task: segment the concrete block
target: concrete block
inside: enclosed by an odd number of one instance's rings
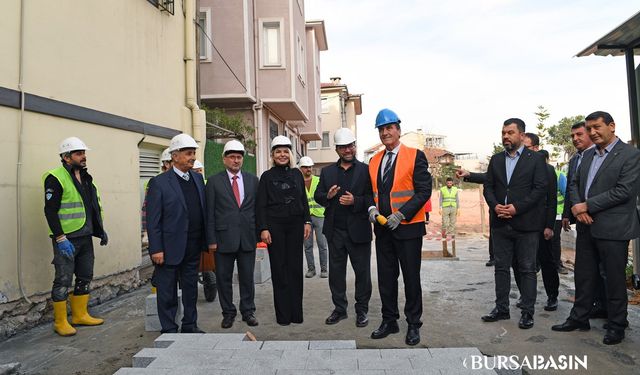
[[[326,360],[328,361],[331,360],[331,350],[300,350],[294,349],[292,350],[284,350],[283,352],[282,359],[297,358],[303,358],[310,359],[310,358]]]
[[[270,268],[269,257],[267,249],[256,249],[256,261],[254,271],[254,283],[263,283],[267,281],[271,278],[271,273]]]
[[[380,351],[381,357],[384,358],[420,358],[431,359],[432,357],[431,353],[430,353],[429,349],[425,348],[418,348],[414,349],[385,349]]]
[[[438,375],[442,373],[437,369],[435,368],[431,368],[433,369],[409,369],[385,370],[385,375]]]
[[[280,369],[277,371],[277,375],[333,375],[333,372],[330,370],[308,370],[286,369]]]
[[[223,340],[218,342],[215,347],[216,350],[238,350],[253,351],[257,351],[261,349],[263,342],[261,341],[241,341],[239,342],[227,340]]]
[[[333,375],[385,375],[385,370],[334,370],[330,373]]]
[[[157,313],[157,294],[152,294],[148,295],[145,299],[145,331],[150,332],[157,332],[162,330]],[[179,288],[178,293],[178,305],[175,322],[180,326],[183,315],[183,307],[181,298],[182,296],[182,292]]]
[[[309,346],[309,341],[267,341],[262,344],[262,349],[273,350],[308,350]]]
[[[249,359],[259,359],[257,358],[266,359],[270,359],[274,360],[282,358],[283,352],[282,350],[264,350],[252,351],[234,350],[231,358],[236,359],[236,358]]]
[[[150,348],[144,348],[134,355],[132,361],[132,367],[137,368],[145,368],[154,361],[157,357],[161,355],[164,349]]]
[[[295,357],[291,357],[289,358],[283,358],[275,360],[269,359],[256,359],[253,363],[251,368],[256,369],[264,368],[269,369],[277,369],[279,374],[281,370],[296,370],[301,371],[305,369],[307,362],[307,358]]]
[[[314,340],[309,342],[309,350],[330,349],[356,349],[356,345],[355,340]]]

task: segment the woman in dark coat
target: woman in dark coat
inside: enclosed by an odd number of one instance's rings
[[[309,237],[311,230],[311,222],[303,176],[296,167],[289,138],[277,135],[272,142],[272,168],[263,173],[259,182],[257,202],[257,223],[261,240],[268,245],[276,318],[278,324],[303,323],[303,240]]]

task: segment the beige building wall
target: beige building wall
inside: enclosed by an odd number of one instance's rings
[[[194,10],[195,0],[175,2],[175,15],[162,12],[146,1],[119,0],[106,3],[98,0],[76,1],[28,1],[8,0],[0,13],[0,87],[0,123],[4,127],[0,144],[7,160],[7,171],[0,175],[0,258],[0,303],[14,301],[20,298],[18,264],[22,270],[23,290],[27,296],[49,293],[53,277],[52,248],[43,212],[44,200],[41,176],[45,171],[59,166],[58,145],[65,137],[78,136],[92,149],[87,154],[88,168],[100,190],[104,208],[105,227],[111,238],[107,247],[96,246],[94,277],[98,279],[137,268],[141,260],[140,231],[141,184],[139,174],[139,146],[161,150],[166,147],[171,136],[181,132],[201,131],[203,113],[186,107],[187,88],[185,33],[196,11],[185,19],[182,3]],[[22,87],[27,96],[24,114],[8,98],[19,97],[19,48],[23,46]],[[22,142],[21,178],[17,182],[18,146]],[[65,116],[88,114],[96,119],[72,120]],[[20,3],[24,3],[22,42],[20,36]],[[198,132],[195,139],[202,140],[203,134]],[[195,74],[189,87],[195,87]],[[120,129],[108,121],[119,123]],[[22,231],[18,238],[18,223]]]

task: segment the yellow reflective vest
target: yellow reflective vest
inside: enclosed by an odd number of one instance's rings
[[[320,179],[314,175],[311,179],[311,184],[309,190],[305,189],[307,196],[310,213],[311,216],[319,217],[323,218],[324,216],[325,208],[320,205],[315,201],[314,196],[316,189]]]
[[[442,207],[457,207],[456,196],[457,196],[458,188],[454,186],[449,190],[446,186],[443,186],[440,190],[440,191],[442,195]]]
[[[61,185],[63,190],[60,208],[58,212],[58,217],[60,221],[63,232],[67,234],[74,232],[82,228],[86,221],[86,214],[82,197],[76,188],[71,176],[64,166],[50,170],[43,174],[42,179],[43,183],[50,174],[58,180]],[[98,189],[94,182],[93,186],[96,190],[97,198],[100,209],[100,215],[102,215],[102,208]],[[49,235],[53,234],[49,227]]]

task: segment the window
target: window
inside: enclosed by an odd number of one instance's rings
[[[281,24],[281,20],[270,20],[268,21],[262,21],[262,66],[265,67],[283,67],[282,49],[283,41],[282,42]]]
[[[328,148],[330,147],[329,136],[329,132],[323,132],[322,135],[322,148]]]
[[[201,61],[206,61],[210,62],[212,57],[212,51],[210,38],[211,36],[211,8],[200,8],[198,16],[198,26],[199,48],[199,55]]]
[[[297,35],[296,49],[297,65],[297,74],[299,79],[304,86],[306,77],[306,62],[304,46],[303,42],[298,33]]]
[[[170,13],[172,15],[174,15],[174,4],[175,0],[147,0],[149,3],[163,11]]]
[[[321,100],[321,109],[323,114],[329,113],[329,101],[327,97],[322,97]]]
[[[308,149],[317,149],[318,147],[317,141],[310,141],[308,144]]]
[[[277,135],[278,137],[278,124],[274,121],[270,119],[269,120],[269,133],[270,141],[272,141]]]

